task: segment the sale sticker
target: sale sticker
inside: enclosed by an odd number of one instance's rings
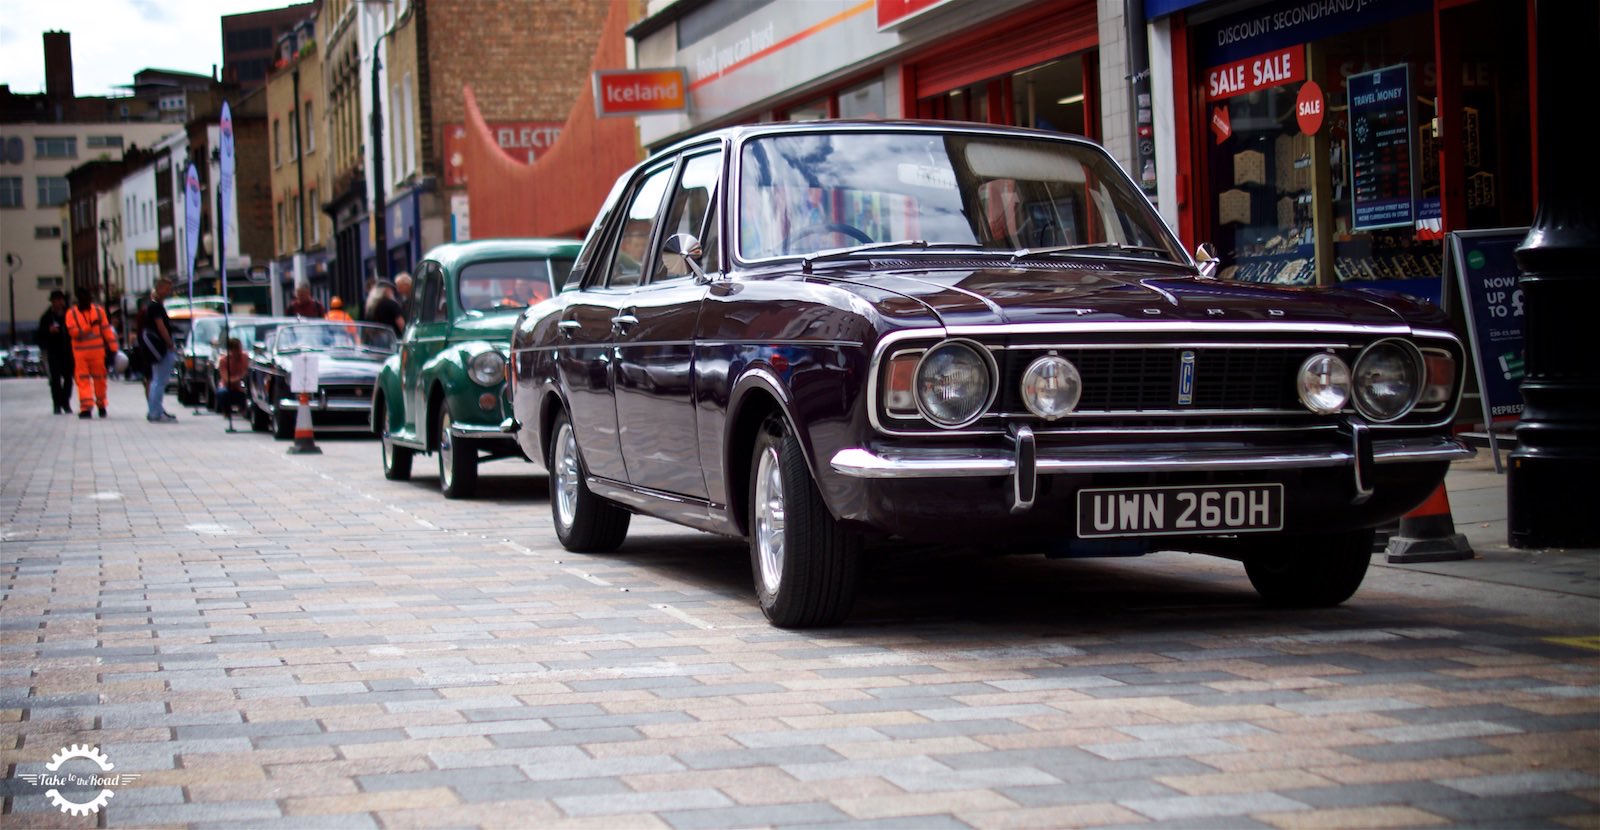
[[[1314,135],[1320,130],[1324,119],[1325,99],[1319,85],[1314,81],[1307,81],[1299,90],[1296,103],[1296,117],[1303,134]]]
[[[1207,97],[1211,100],[1220,100],[1260,90],[1305,80],[1304,47],[1292,46],[1211,68],[1207,74]]]

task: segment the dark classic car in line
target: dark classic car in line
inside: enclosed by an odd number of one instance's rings
[[[1468,448],[1449,434],[1462,375],[1462,346],[1436,307],[1396,294],[1223,283],[1189,257],[1115,161],[1093,142],[1057,134],[960,124],[811,122],[733,128],[685,141],[646,160],[616,183],[561,293],[524,313],[513,336],[514,411],[524,452],[548,460],[555,530],[569,550],[607,550],[622,544],[633,512],[749,540],[757,598],[777,626],[828,625],[845,617],[853,599],[865,537],[890,536],[1074,556],[1129,555],[1162,548],[1237,558],[1265,601],[1291,605],[1335,605],[1355,593],[1367,569],[1375,528],[1421,503]]]
[[[417,269],[399,352],[382,369],[370,413],[371,429],[382,437],[383,471],[390,480],[408,480],[415,452],[438,453],[440,489],[447,498],[469,497],[476,489],[479,462],[523,455],[511,431],[511,412],[503,397],[510,333],[519,313],[530,304],[548,299],[567,277],[581,244],[563,239],[495,239],[446,244],[430,250]]]
[[[180,359],[176,365],[178,402],[184,406],[202,405],[215,409],[215,394],[218,383],[215,359],[225,351],[224,336],[238,339],[248,352],[259,338],[273,327],[284,322],[292,322],[297,318],[248,315],[232,316],[203,316],[193,319],[180,347]]]
[[[375,380],[384,361],[396,352],[396,339],[392,328],[385,325],[344,321],[305,320],[277,325],[253,350],[247,381],[252,429],[260,431],[271,429],[279,440],[293,437],[298,409],[298,395],[292,391],[291,376],[297,355],[316,355],[318,388],[307,403],[315,431],[368,432],[367,414],[370,408]]]

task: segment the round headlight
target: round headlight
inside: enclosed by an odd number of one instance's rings
[[[977,419],[991,402],[993,389],[992,374],[988,357],[976,345],[958,341],[948,341],[924,353],[916,371],[916,402],[919,410],[925,418],[943,427],[954,428],[968,425]]]
[[[1416,349],[1405,341],[1391,339],[1376,342],[1365,349],[1354,365],[1354,390],[1356,407],[1361,414],[1374,421],[1387,422],[1403,417],[1415,404],[1422,389],[1422,361]]]
[[[1297,383],[1300,400],[1310,410],[1318,414],[1334,414],[1343,409],[1350,397],[1351,370],[1338,355],[1324,353],[1313,355],[1304,362],[1299,370]]]
[[[481,353],[472,358],[468,367],[468,373],[472,380],[481,385],[491,385],[502,381],[505,376],[505,361],[498,351],[489,350]]]
[[[1071,362],[1058,356],[1048,355],[1037,359],[1028,366],[1023,375],[1021,383],[1022,398],[1027,409],[1035,415],[1046,420],[1055,420],[1071,412],[1078,404],[1082,390],[1081,374]]]

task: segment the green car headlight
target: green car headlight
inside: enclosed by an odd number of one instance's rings
[[[472,358],[468,365],[468,373],[472,380],[481,385],[488,386],[502,382],[505,377],[505,359],[499,352],[491,350],[480,353]]]

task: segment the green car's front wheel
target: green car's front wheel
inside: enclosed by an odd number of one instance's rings
[[[453,418],[447,410],[440,415],[438,453],[441,491],[446,498],[455,499],[471,497],[475,491],[478,477],[477,449],[471,442],[452,435]]]

